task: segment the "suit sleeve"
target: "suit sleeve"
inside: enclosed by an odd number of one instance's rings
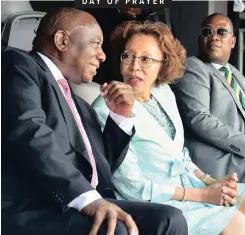
[[[63,154],[57,142],[56,136],[52,129],[45,124],[47,117],[42,108],[42,94],[41,89],[45,89],[41,85],[37,72],[31,57],[13,51],[5,52],[2,67],[2,75],[3,101],[4,103],[2,115],[4,125],[6,125],[6,135],[4,139],[11,150],[8,157],[18,169],[18,171],[23,172],[33,179],[42,190],[46,194],[63,208],[76,197],[93,189],[90,184],[73,164],[71,160]]]
[[[211,85],[210,76],[205,69],[205,65],[200,61],[195,60],[197,59],[190,58],[187,62],[187,69],[181,81],[177,85],[176,96],[185,126],[191,130],[204,141],[225,151],[230,152],[239,156],[243,158],[245,157],[245,134],[235,130],[210,113],[210,103]],[[233,150],[230,146],[236,145],[240,150],[240,152]]]
[[[127,153],[130,141],[133,136],[135,132],[134,126],[132,129],[132,120],[126,120],[120,121],[120,125],[113,120],[110,114],[110,110],[107,107],[105,103],[103,98],[100,96],[93,102],[92,106],[98,121],[98,125],[99,125],[103,132],[103,140],[105,148],[105,156],[110,166],[112,172],[114,172],[118,167],[125,157]],[[127,134],[131,131],[131,135]],[[128,126],[129,127],[133,130],[129,130]],[[115,117],[115,113],[113,116]]]

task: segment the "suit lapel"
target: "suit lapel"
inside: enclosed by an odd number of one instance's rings
[[[184,141],[183,137],[184,135],[184,131],[181,118],[179,114],[179,113],[175,99],[174,94],[171,94],[172,92],[171,88],[167,85],[162,85],[161,87],[157,88],[153,88],[152,93],[162,108],[167,114],[171,120],[175,128],[176,132],[176,134],[174,140],[173,140],[169,137],[172,142],[174,145],[173,147],[178,149],[178,147],[183,147],[183,143]]]
[[[173,123],[176,129],[176,135],[174,140],[172,140],[165,130],[151,114],[137,101],[135,101],[134,106],[134,111],[136,115],[136,122],[135,126],[136,130],[136,136],[139,136],[139,138],[143,138],[150,139],[155,142],[163,146],[164,149],[168,149],[168,151],[176,151],[181,144],[180,138],[179,137],[181,132],[177,121],[176,120],[176,116],[173,115],[170,105],[174,103],[171,102],[164,98],[168,96],[168,89],[163,87],[164,88],[153,88],[152,93],[162,107],[169,116]],[[147,122],[147,127],[145,126]]]
[[[104,181],[108,183],[105,185],[108,185],[110,180],[110,176],[108,173],[110,172],[108,163],[104,157],[96,157],[101,155],[101,149],[104,148],[103,143],[101,140],[101,136],[100,135],[94,127],[93,129],[94,124],[93,123],[89,124],[89,120],[91,120],[91,116],[89,115],[89,111],[87,107],[86,108],[85,103],[86,102],[74,95],[73,96],[74,101],[77,105],[77,109],[81,118],[84,128],[90,142],[90,144],[92,148],[94,156],[96,160],[96,164],[97,170],[99,170],[104,179]],[[100,139],[97,142],[96,139]],[[109,169],[106,172],[105,169]],[[101,183],[101,179],[100,177],[100,181]]]
[[[65,120],[67,127],[69,137],[71,145],[75,150],[83,156],[90,162],[89,157],[87,152],[79,130],[72,113],[66,101],[64,96],[51,72],[48,67],[42,59],[36,52],[33,51],[29,53],[43,69],[46,73],[46,76],[49,82],[52,84],[53,90],[56,96]]]
[[[235,93],[233,89],[228,83],[225,77],[223,76],[222,75],[212,64],[208,63],[205,64],[211,69],[211,70],[215,77],[217,77],[223,84],[227,89],[231,95],[238,108],[245,119],[245,113],[242,107],[240,102],[237,98]]]
[[[163,86],[160,88],[153,88],[152,93],[154,97],[155,97],[162,108],[167,114],[171,120],[176,130],[176,133],[177,135],[178,125],[176,118],[176,114],[175,111],[172,106],[173,104],[167,97],[169,98],[168,91],[169,91],[168,88],[170,88],[166,85],[167,86]]]

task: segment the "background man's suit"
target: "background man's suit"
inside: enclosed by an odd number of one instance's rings
[[[86,149],[69,107],[57,83],[45,63],[36,52],[27,53],[10,49],[4,52],[2,56],[2,150],[2,233],[8,235],[22,234],[29,235],[65,235],[88,234],[93,218],[82,215],[76,210],[67,208],[67,204],[80,195],[94,189],[90,185],[92,170]],[[99,183],[96,189],[104,198],[109,198],[127,212],[135,219],[143,225],[141,229],[147,234],[158,234],[154,231],[161,221],[176,213],[176,219],[180,221],[180,227],[175,229],[177,235],[178,229],[185,229],[185,222],[178,211],[169,207],[161,208],[157,205],[152,206],[147,204],[143,206],[138,203],[122,202],[115,201],[111,182],[110,167],[104,156],[110,160],[125,154],[131,137],[122,131],[112,119],[108,118],[106,128],[102,134],[95,112],[87,103],[78,97],[72,96],[77,108],[92,147],[96,162]],[[156,213],[159,209],[162,213],[162,218],[160,215],[156,220],[150,215]],[[149,212],[149,216],[138,217],[138,221],[134,216]],[[123,227],[127,235],[125,227],[119,221],[117,225]],[[104,224],[104,232],[106,229],[106,222]],[[168,225],[162,224],[163,228]]]
[[[179,108],[185,128],[186,141],[186,145],[194,162],[205,172],[216,178],[220,178],[233,172],[237,172],[239,181],[245,182],[245,112],[237,98],[234,91],[229,85],[225,77],[210,63],[205,63],[196,57],[192,57],[187,60],[187,70],[182,78],[174,87]],[[245,78],[237,69],[230,65],[229,66],[233,75],[245,92]]]

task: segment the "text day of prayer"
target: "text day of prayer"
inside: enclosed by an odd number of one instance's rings
[[[155,5],[160,4],[164,4],[164,0],[123,0],[125,4],[142,5],[149,5],[153,4]],[[95,5],[99,5],[101,0],[81,0],[82,4],[88,4]],[[118,4],[119,2],[119,0],[106,0],[106,3],[110,5],[113,4]],[[101,4],[104,3],[105,5],[105,1],[102,0]],[[120,0],[120,3],[122,3],[122,0]]]

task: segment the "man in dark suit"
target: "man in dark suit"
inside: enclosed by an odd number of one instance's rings
[[[78,84],[82,82],[90,82],[101,62],[105,61],[105,54],[101,48],[103,37],[101,30],[97,22],[90,14],[74,9],[65,8],[46,15],[42,20],[37,31],[37,35],[33,42],[33,52],[27,53],[19,50],[7,49],[2,56],[2,197],[2,234],[7,235],[81,235],[109,234],[152,235],[157,234],[172,235],[187,235],[187,227],[185,219],[180,211],[172,207],[149,203],[141,203],[115,200],[111,182],[110,167],[105,158],[109,161],[113,170],[119,163],[120,159],[124,157],[130,140],[134,132],[132,123],[133,119],[131,111],[134,99],[131,87],[123,83],[113,82],[102,86],[101,91],[111,112],[106,125],[104,132],[102,133],[94,111],[86,102],[72,94],[67,80]]]
[[[176,98],[179,104],[180,112],[185,126],[186,140],[186,144],[195,163],[205,172],[211,175],[215,178],[222,178],[235,172],[237,173],[239,182],[245,182],[245,77],[234,67],[228,63],[231,51],[235,45],[236,39],[234,35],[232,23],[228,17],[219,13],[215,13],[207,17],[202,24],[201,34],[199,39],[200,53],[200,57],[192,57],[187,60],[187,69],[183,77],[177,85],[176,94]]]

